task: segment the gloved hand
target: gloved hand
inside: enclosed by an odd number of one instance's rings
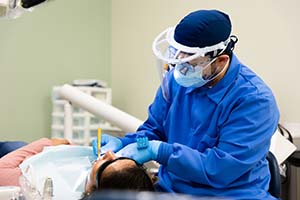
[[[101,137],[101,155],[105,154],[107,151],[111,151],[116,152],[120,150],[123,146],[123,145],[120,139],[116,137],[106,134],[102,134]],[[93,152],[96,157],[97,157],[98,149],[98,143],[97,138],[92,141]]]
[[[142,164],[151,160],[156,160],[157,158],[159,147],[161,143],[161,141],[160,141],[152,140],[154,141],[149,141],[148,146],[144,148],[138,148],[138,144],[136,143],[132,143],[126,146],[115,154],[118,156],[123,157],[127,157],[133,159],[139,163]]]

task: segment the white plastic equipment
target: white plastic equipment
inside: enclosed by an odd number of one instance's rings
[[[100,128],[105,132],[109,133],[114,132],[121,134],[121,130],[118,128],[113,126],[106,120],[100,115],[96,116],[74,104],[75,102],[69,100],[62,99],[60,95],[60,90],[65,88],[61,86],[53,87],[52,100],[53,104],[52,119],[52,133],[51,137],[56,138],[65,138],[76,144],[85,145],[89,145],[91,141],[91,138],[97,136],[97,129]],[[97,87],[87,86],[82,86],[74,87],[70,86],[81,93],[89,97],[93,98],[102,103],[111,104],[112,100],[112,92],[110,88]]]
[[[21,192],[20,194],[21,190],[20,187],[14,186],[0,186],[0,199],[3,200],[17,200],[21,199]]]
[[[270,150],[275,156],[279,165],[283,163],[293,152],[297,149],[296,146],[283,136],[280,134],[278,130],[276,130],[276,131],[272,137],[271,140]]]
[[[63,98],[71,102],[75,105],[94,114],[95,115],[101,117],[111,123],[115,125],[125,132],[135,132],[142,123],[142,121],[123,111],[111,105],[99,100],[98,99],[79,90],[78,88],[66,84],[59,90],[59,95]]]

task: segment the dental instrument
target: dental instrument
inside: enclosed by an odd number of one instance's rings
[[[101,128],[98,128],[98,141],[97,139],[98,143],[98,150],[97,155],[98,153],[98,160],[100,158],[100,154],[101,142]]]

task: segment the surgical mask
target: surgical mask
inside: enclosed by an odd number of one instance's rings
[[[209,77],[204,78],[203,71],[209,67],[211,67],[211,63],[213,63],[214,62],[216,58],[212,60],[207,64],[194,66],[188,63],[183,63],[175,65],[174,77],[177,83],[182,86],[185,87],[200,87],[204,85],[215,78],[218,75],[213,74]]]

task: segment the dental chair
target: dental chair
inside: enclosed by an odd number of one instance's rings
[[[269,189],[269,193],[273,196],[277,198],[280,198],[281,192],[281,182],[280,171],[278,163],[276,158],[273,154],[273,153],[269,151],[268,155],[266,157],[269,163],[269,168],[271,179],[270,178]]]

